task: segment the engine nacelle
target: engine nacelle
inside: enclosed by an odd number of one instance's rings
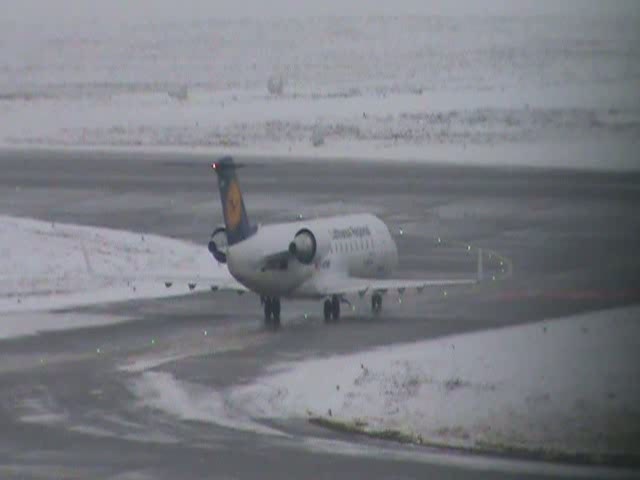
[[[289,252],[302,264],[308,265],[318,259],[324,257],[329,250],[330,242],[328,235],[317,235],[307,228],[303,228],[297,232],[289,246]]]
[[[208,244],[208,249],[214,257],[219,263],[227,263],[227,258],[228,242],[225,227],[217,227],[213,232],[211,236],[210,240]]]

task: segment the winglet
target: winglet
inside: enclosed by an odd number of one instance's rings
[[[480,282],[484,279],[483,264],[483,253],[482,248],[478,248],[477,272],[477,281]]]

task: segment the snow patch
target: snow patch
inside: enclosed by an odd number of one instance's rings
[[[234,404],[241,405],[255,417],[278,418],[319,416],[356,425],[368,431],[395,430],[436,443],[465,447],[494,446],[590,453],[638,453],[638,432],[632,427],[640,417],[640,372],[637,343],[640,333],[640,307],[630,307],[491,331],[460,335],[411,344],[388,346],[371,351],[275,366],[273,374],[248,385],[235,388],[231,394]]]
[[[24,412],[19,416],[20,421],[27,423],[34,423],[48,425],[58,425],[67,422],[69,417],[67,413],[62,410],[56,403],[52,397],[46,391],[43,395],[36,397],[29,397],[22,401],[21,405],[18,406],[18,410]]]
[[[77,226],[4,216],[0,216],[0,310],[5,313],[57,309],[74,306],[130,299],[179,295],[188,292],[187,278],[196,283],[202,278],[223,282],[232,281],[227,269],[212,260],[205,247],[154,235],[140,234],[102,228]],[[73,315],[67,315],[60,321],[70,328],[78,326],[84,321]],[[182,277],[186,280],[170,289],[165,288],[164,281]],[[90,325],[105,322],[105,317],[84,316]],[[17,318],[14,328],[28,334],[29,328]],[[4,321],[0,330],[0,339],[12,332]],[[197,290],[208,289],[208,284],[203,281],[196,285]],[[31,315],[27,323],[39,323],[37,316]]]
[[[132,391],[140,400],[141,405],[161,410],[184,420],[189,420],[213,423],[224,427],[273,435],[284,435],[281,431],[257,423],[235,407],[233,402],[221,392],[204,386],[177,380],[171,374],[163,372],[145,372],[139,378],[132,382]]]
[[[142,93],[118,95],[107,102],[100,98],[83,100],[82,108],[70,108],[68,99],[46,99],[8,106],[7,123],[0,131],[4,144],[30,146],[157,147],[210,148],[220,153],[343,158],[366,158],[473,164],[526,165],[584,168],[637,169],[638,165],[632,145],[640,130],[640,107],[633,102],[624,104],[624,98],[598,100],[591,97],[578,96],[570,89],[532,94],[532,105],[514,99],[515,93],[474,92],[466,93],[441,91],[433,94],[386,93],[382,95],[361,93],[346,98],[330,95],[298,95],[273,98],[251,92],[196,92],[187,103],[167,102],[166,94]],[[168,119],[181,118],[179,125]],[[21,127],[27,121],[29,129]]]
[[[221,153],[252,151],[268,155],[329,155],[334,157],[379,158],[571,167],[639,169],[635,147],[640,130],[640,109],[637,28],[637,8],[600,6],[596,14],[583,6],[557,10],[545,2],[542,15],[528,15],[522,6],[505,10],[504,2],[490,2],[469,15],[469,6],[455,8],[452,16],[440,15],[445,2],[436,2],[425,10],[438,10],[439,15],[408,15],[393,4],[394,15],[376,17],[359,10],[355,17],[289,18],[285,21],[267,16],[189,21],[181,15],[162,24],[133,18],[117,23],[118,36],[108,24],[44,25],[32,28],[28,43],[20,28],[7,24],[0,49],[0,144],[40,146],[210,147]],[[521,156],[519,147],[536,151]]]
[[[211,281],[220,284],[234,283],[227,269],[213,261],[205,247],[163,237],[101,228],[77,226],[4,216],[0,216],[0,310],[2,317],[0,324],[0,339],[36,334],[40,332],[102,326],[130,320],[122,316],[65,312],[52,313],[46,312],[51,310],[125,300],[182,295],[190,292],[189,282],[196,282],[195,291],[207,290]],[[169,290],[164,283],[169,279],[175,284]]]
[[[0,325],[0,339],[12,338],[21,336],[32,335],[44,332],[96,327],[124,322],[131,320],[127,317],[108,315],[66,313],[30,312],[12,313],[3,313]],[[62,305],[68,305],[66,301],[72,297],[66,296]],[[86,298],[78,296],[79,300]]]

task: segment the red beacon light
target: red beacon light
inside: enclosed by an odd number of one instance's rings
[[[211,167],[213,168],[211,169],[217,170],[218,168],[218,164],[219,163],[215,162],[213,163],[212,163]]]

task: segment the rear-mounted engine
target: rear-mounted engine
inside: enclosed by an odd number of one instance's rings
[[[227,257],[228,243],[227,239],[226,230],[224,227],[217,227],[213,232],[211,236],[210,240],[208,244],[208,249],[210,252],[219,263],[227,263]]]
[[[330,241],[327,235],[323,236],[317,236],[311,230],[304,228],[297,232],[289,246],[289,253],[295,257],[302,264],[308,265],[318,259],[322,258],[329,251]]]

